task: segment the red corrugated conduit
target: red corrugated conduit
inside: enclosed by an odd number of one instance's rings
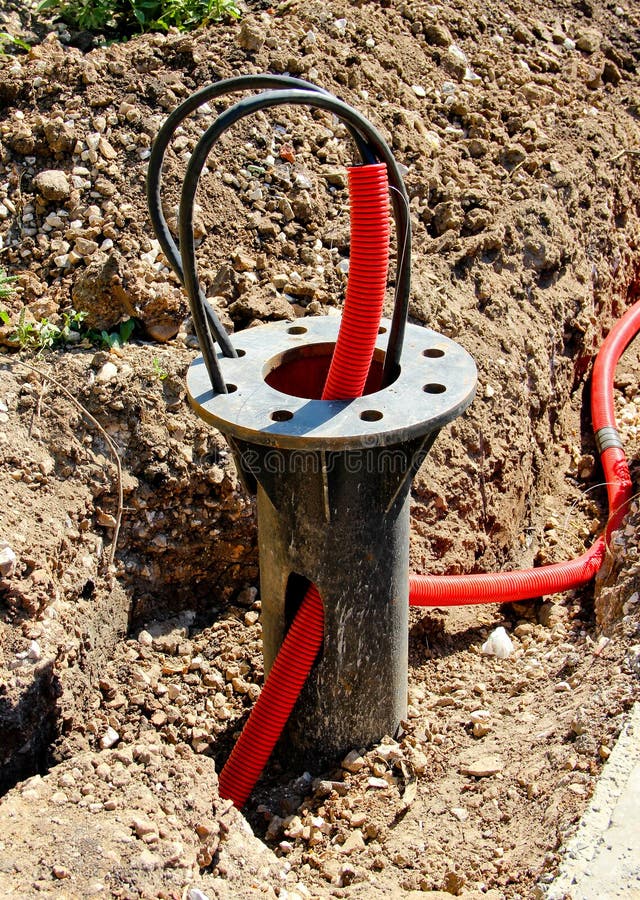
[[[368,376],[378,334],[387,281],[390,233],[387,172],[385,163],[349,168],[349,187],[351,211],[350,264],[344,309],[336,345],[321,399],[345,400],[361,396]],[[232,800],[236,808],[242,808],[262,771],[285,725],[320,650],[323,638],[323,604],[317,588],[312,584],[308,589],[264,685],[262,692],[219,778],[219,794]]]
[[[597,438],[605,430],[600,457],[607,487],[609,516],[605,533],[597,539],[590,549],[574,560],[541,567],[502,573],[453,576],[410,576],[410,604],[418,606],[445,606],[497,602],[511,602],[564,591],[585,584],[594,577],[602,564],[612,532],[618,528],[627,508],[632,486],[626,457],[617,437],[614,409],[614,374],[617,363],[626,346],[640,329],[640,302],[636,302],[615,325],[603,343],[596,359],[592,376],[591,402],[592,424]],[[617,442],[618,446],[605,446],[604,441]]]
[[[410,576],[410,605],[431,607],[517,601],[575,588],[589,581],[601,567],[612,532],[619,526],[631,495],[631,481],[626,459],[617,436],[614,413],[613,380],[616,365],[626,346],[640,329],[640,301],[617,323],[601,347],[594,367],[592,383],[592,420],[601,451],[601,459],[607,484],[610,513],[605,533],[578,559],[543,567],[502,573],[459,576]],[[389,243],[389,221],[386,167],[382,164],[352,168],[349,172],[351,211],[351,253],[349,277],[341,326],[322,399],[350,399],[362,395],[374,352],[386,286]],[[244,805],[285,725],[321,647],[323,638],[323,613],[321,597],[313,584],[307,591],[258,700],[237,743],[220,776],[220,795],[231,799],[239,809]]]
[[[291,626],[288,631],[261,693],[233,750],[219,777],[219,795],[232,801],[239,810],[244,805],[269,758],[311,670],[323,640],[323,607],[321,598],[315,586],[311,586],[307,591]]]
[[[351,215],[350,258],[349,274],[343,313],[338,336],[322,396],[326,400],[347,400],[362,396],[369,372],[379,329],[387,283],[390,231],[387,172],[384,163],[350,168],[348,173]]]

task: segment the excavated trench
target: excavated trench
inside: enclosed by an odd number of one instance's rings
[[[63,354],[39,367],[52,378],[50,384],[10,363],[5,369],[13,380],[23,448],[22,479],[12,484],[23,491],[31,459],[40,469],[44,447],[54,462],[37,484],[47,492],[46,511],[67,510],[66,526],[49,536],[41,549],[45,557],[56,561],[49,583],[45,583],[36,553],[5,590],[2,600],[13,628],[41,645],[39,658],[13,660],[14,684],[0,696],[0,728],[3,734],[0,786],[2,792],[85,748],[104,745],[104,735],[86,728],[87,718],[113,686],[105,686],[104,667],[121,655],[128,639],[154,623],[153,635],[171,634],[178,621],[185,639],[213,626],[231,612],[236,619],[259,606],[250,586],[256,582],[257,562],[253,504],[238,484],[231,458],[221,436],[201,424],[185,403],[184,374],[190,354],[165,348],[161,360],[171,374],[161,381],[145,375],[135,383],[128,370],[114,384],[86,386],[86,376],[104,364],[104,354],[81,352]],[[550,329],[546,366],[538,345],[536,361],[554,388],[543,401],[531,390],[531,379],[541,379],[528,359],[530,415],[526,428],[531,441],[507,442],[516,411],[503,403],[478,416],[474,411],[444,431],[416,479],[412,517],[412,558],[430,571],[482,569],[488,562],[511,567],[547,561],[550,548],[546,546],[541,500],[558,491],[557,510],[576,502],[583,523],[594,516],[594,492],[587,503],[581,493],[598,472],[567,487],[567,470],[587,464],[594,447],[583,397],[587,360],[629,292],[629,273],[599,310],[596,341],[580,342],[568,323]],[[114,471],[104,437],[55,388],[61,373],[77,390],[82,405],[101,420],[121,454],[125,500],[114,575],[104,575],[115,500]],[[250,703],[245,699],[232,721],[207,748],[219,761],[225,757]],[[455,336],[476,356],[482,377],[490,365],[479,337],[468,331]],[[125,365],[145,372],[151,350],[143,345],[128,348]],[[559,353],[555,333],[565,333],[565,348]],[[26,516],[15,507],[14,526]],[[40,425],[34,438],[32,421],[37,413]],[[54,591],[55,601],[47,605],[46,589]],[[580,552],[582,546],[573,546],[564,555]],[[27,522],[35,504],[27,503]],[[483,404],[482,389],[474,407]],[[109,526],[96,528],[96,518]]]

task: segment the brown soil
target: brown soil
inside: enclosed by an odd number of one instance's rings
[[[606,513],[584,390],[595,350],[628,301],[637,269],[640,21],[632,5],[476,3],[442,5],[312,3],[248,10],[241,20],[189,36],[153,36],[94,50],[62,28],[21,56],[0,57],[0,264],[18,277],[19,292],[5,303],[13,323],[1,329],[0,534],[17,558],[0,583],[0,826],[0,887],[6,897],[200,897],[289,896],[405,897],[413,891],[514,898],[542,895],[564,838],[574,827],[637,690],[637,508],[620,534],[594,600],[593,588],[537,603],[411,613],[409,716],[396,740],[364,751],[355,771],[293,771],[282,745],[245,811],[257,838],[216,794],[216,774],[263,680],[253,502],[241,489],[224,438],[198,421],[185,403],[185,372],[196,352],[183,296],[151,237],[144,196],[147,151],[168,110],[204,83],[237,74],[286,71],[318,82],[358,108],[385,134],[406,171],[414,235],[412,318],[459,341],[478,361],[480,390],[469,412],[443,432],[414,483],[411,554],[414,570],[441,573],[488,571],[560,560],[578,554],[599,530]],[[344,168],[354,157],[344,129],[328,116],[283,109],[238,126],[222,140],[201,183],[197,229],[202,282],[223,319],[236,330],[270,319],[335,313],[343,295],[348,254],[348,205]],[[23,308],[28,323],[72,309],[88,312],[85,324],[109,331],[133,314],[140,325],[134,341],[111,354],[78,341],[55,353],[17,352],[10,339]],[[638,358],[630,351],[617,373],[620,422],[633,470],[638,458]],[[173,222],[184,163],[213,110],[186,123],[168,158],[164,179],[167,217]],[[514,641],[514,653],[504,661],[481,654],[483,640],[501,623]],[[2,28],[32,28],[22,7],[9,7]]]

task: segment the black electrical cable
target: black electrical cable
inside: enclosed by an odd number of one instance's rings
[[[359,134],[368,146],[372,148],[378,160],[385,163],[387,167],[397,234],[397,261],[395,303],[383,374],[383,386],[393,381],[398,373],[408,309],[410,287],[411,237],[408,196],[397,164],[390,149],[378,131],[356,110],[331,95],[307,90],[271,90],[239,102],[221,114],[202,136],[193,152],[184,179],[179,214],[179,243],[182,260],[184,283],[191,305],[194,322],[210,377],[212,376],[205,345],[200,336],[206,337],[208,331],[196,265],[193,219],[195,196],[200,175],[212,147],[224,132],[239,120],[259,110],[283,104],[303,105],[329,110]],[[220,370],[214,354],[214,370]]]
[[[177,128],[194,111],[207,102],[235,92],[246,90],[275,90],[288,88],[305,90],[330,95],[325,89],[299,78],[282,75],[249,75],[224,80],[207,86],[194,93],[179,105],[166,119],[155,138],[148,164],[147,186],[147,198],[151,221],[163,252],[180,281],[184,282],[179,250],[170,231],[162,210],[161,189],[161,179],[165,153]],[[363,160],[368,164],[376,161],[373,151],[356,131],[350,128],[353,137]]]
[[[329,94],[324,89],[305,80],[283,75],[250,75],[223,80],[203,88],[191,95],[170,114],[162,126],[154,142],[148,166],[147,183],[147,199],[152,225],[163,252],[180,281],[184,286],[184,278],[179,248],[172,235],[162,210],[161,189],[162,168],[166,151],[176,130],[185,118],[205,103],[234,92],[249,90],[294,88],[318,93]],[[226,391],[213,345],[213,336],[218,342],[225,356],[236,356],[228,334],[202,291],[198,299],[207,316],[204,328],[198,337],[212,382],[217,391]],[[350,131],[364,162],[369,163],[376,161],[372,150],[357,132],[349,126]]]

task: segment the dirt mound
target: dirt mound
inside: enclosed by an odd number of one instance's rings
[[[563,2],[548,10],[524,4],[310,4],[247,12],[242,21],[190,35],[151,36],[84,52],[50,34],[25,56],[0,57],[0,261],[20,284],[0,336],[7,345],[16,324],[83,310],[91,327],[111,331],[132,315],[140,325],[136,340],[113,353],[82,341],[34,360],[7,347],[0,369],[2,536],[0,723],[4,729],[0,781],[4,789],[58,762],[42,787],[20,784],[1,802],[0,817],[27,823],[38,805],[74,846],[93,813],[110,841],[126,844],[96,867],[95,881],[111,896],[176,896],[199,883],[214,896],[243,896],[255,879],[224,886],[240,863],[203,862],[191,801],[164,786],[191,777],[198,817],[216,791],[210,755],[220,762],[259,690],[262,676],[253,512],[221,436],[203,426],[186,407],[184,374],[196,351],[184,299],[151,233],[143,194],[149,147],[167,113],[196,88],[222,77],[266,71],[304,75],[356,106],[383,132],[405,169],[414,237],[412,318],[459,341],[477,360],[481,384],[472,409],[441,436],[414,483],[411,555],[416,571],[459,572],[544,563],[581,553],[606,513],[582,394],[593,355],[613,318],[622,312],[637,271],[638,211],[639,20],[634,9]],[[357,771],[291,773],[283,755],[253,799],[248,817],[279,855],[289,895],[402,896],[410,890],[495,891],[502,897],[530,896],[535,881],[553,868],[557,845],[576,820],[633,695],[635,518],[612,563],[620,586],[613,605],[603,592],[601,621],[616,638],[604,646],[594,632],[590,592],[550,605],[412,615],[410,717],[400,738],[363,753]],[[248,120],[221,139],[201,183],[196,229],[202,284],[222,319],[235,330],[273,319],[337,313],[349,268],[346,168],[355,158],[344,127],[328,115],[283,108]],[[76,896],[90,889],[89,864],[48,853],[14,826],[0,851],[6,893]],[[125,806],[146,778],[133,750],[149,739],[158,749],[157,796],[171,790],[166,840],[183,842],[185,866],[135,835],[103,787],[128,774]],[[175,228],[181,174],[197,139],[216,111],[214,103],[181,127],[164,167],[165,214]],[[637,453],[637,359],[631,357],[618,402],[632,459]],[[483,657],[478,649],[494,626],[507,625],[516,647],[503,663]],[[260,882],[283,894],[270,855]]]

